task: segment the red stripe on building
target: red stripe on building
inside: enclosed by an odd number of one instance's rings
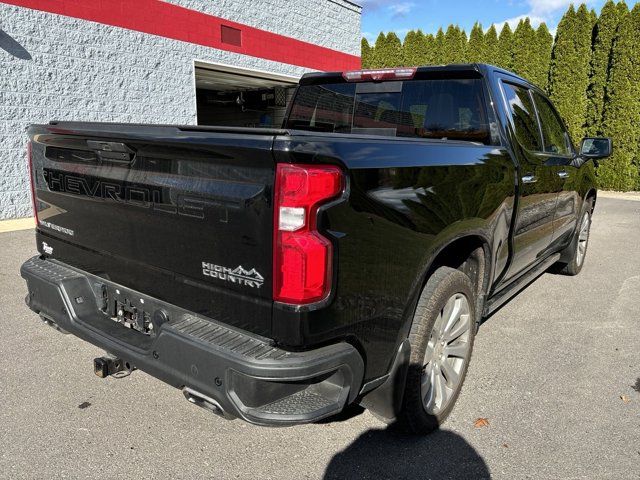
[[[359,57],[245,25],[157,0],[3,0],[2,3],[34,9],[156,35],[177,40],[279,62],[320,70],[347,70],[360,68],[361,61]],[[222,43],[222,25],[241,30],[241,45]]]

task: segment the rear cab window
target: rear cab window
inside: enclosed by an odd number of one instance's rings
[[[498,145],[500,141],[493,111],[487,107],[488,101],[483,80],[479,78],[439,79],[345,83],[332,83],[316,85],[300,85],[294,99],[285,128],[322,132],[379,135],[408,138],[441,139],[472,142],[488,145]]]

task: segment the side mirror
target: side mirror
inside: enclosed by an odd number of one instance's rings
[[[612,139],[603,137],[601,138],[585,138],[582,142],[580,152],[580,156],[591,159],[603,159],[611,156],[613,149]]]

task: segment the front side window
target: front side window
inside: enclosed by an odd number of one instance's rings
[[[497,128],[491,128],[495,121],[487,105],[482,79],[433,79],[398,82],[389,82],[385,85],[368,82],[301,86],[294,100],[286,128],[342,133],[356,133],[411,138],[442,139],[473,142],[489,145],[498,144]]]
[[[560,155],[572,155],[572,149],[568,133],[555,110],[549,101],[537,92],[533,92],[534,100],[537,108],[543,135],[544,147],[544,151],[548,153],[552,153]]]
[[[515,129],[517,139],[524,148],[530,151],[542,151],[542,144],[538,125],[535,114],[535,110],[528,89],[509,83],[503,83],[503,88]]]

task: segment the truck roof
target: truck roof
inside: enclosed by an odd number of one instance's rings
[[[517,75],[513,72],[490,64],[471,63],[467,64],[431,65],[426,66],[410,67],[404,67],[377,69],[363,69],[362,72],[381,71],[385,71],[404,70],[408,69],[415,70],[415,75],[411,78],[436,78],[453,74],[465,78],[478,78],[486,75],[492,72],[497,72],[509,75],[528,83],[527,80]],[[336,71],[338,72],[313,72],[304,74],[300,80],[300,85],[309,85],[344,81],[344,75],[349,72]]]

